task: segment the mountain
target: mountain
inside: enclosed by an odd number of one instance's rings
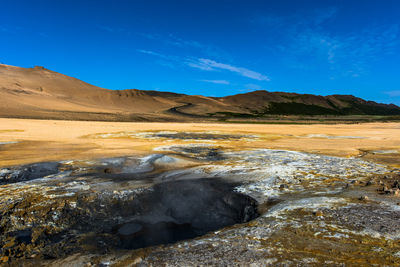
[[[248,110],[252,113],[261,115],[266,114],[297,115],[400,115],[400,107],[393,104],[382,104],[371,101],[364,100],[351,95],[335,95],[323,96],[308,94],[303,94],[279,92],[255,91],[249,93],[230,96],[219,98],[222,102],[230,105],[237,106]]]
[[[315,95],[278,92],[257,91],[224,97],[209,97],[197,95],[189,95],[166,92],[133,89],[123,90],[110,90],[98,87],[79,80],[47,69],[42,67],[24,68],[0,64],[0,117],[36,118],[41,119],[96,120],[125,121],[186,121],[216,117],[261,117],[268,114],[305,115],[400,115],[400,108],[396,105],[381,104],[365,100],[349,95],[341,95],[319,96]]]

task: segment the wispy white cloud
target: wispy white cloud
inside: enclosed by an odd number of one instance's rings
[[[200,58],[197,59],[188,61],[187,64],[188,66],[199,69],[208,71],[225,70],[236,73],[242,76],[253,79],[263,81],[268,81],[270,80],[267,76],[257,72],[250,70],[246,68],[234,66],[229,64],[220,63],[210,59]]]
[[[218,84],[220,84],[229,85],[230,83],[229,81],[225,80],[200,80],[203,82]]]
[[[392,91],[388,91],[384,93],[388,95],[391,97],[400,97],[400,90],[394,90]]]
[[[321,29],[317,29],[309,28],[295,35],[292,43],[287,49],[289,53],[300,56],[315,57],[320,63],[327,62],[330,66],[331,70],[338,71],[345,76],[357,77],[368,72],[370,64],[377,61],[381,58],[394,52],[396,47],[400,45],[400,35],[399,26],[396,24],[386,28],[376,27],[369,27],[360,32],[355,32],[345,35],[334,35]]]
[[[174,68],[178,65],[180,61],[182,61],[183,60],[178,57],[164,54],[149,50],[139,49],[135,50],[140,53],[156,57],[158,58],[155,62],[160,65],[166,67],[170,68]]]
[[[260,85],[254,84],[246,84],[245,87],[246,87],[245,90],[250,91],[258,90],[262,90],[263,89]]]
[[[137,51],[141,53],[150,55],[158,57],[172,62],[179,63],[183,63],[190,67],[207,71],[212,71],[225,70],[236,73],[244,77],[261,81],[267,81],[271,80],[266,76],[258,72],[253,71],[246,68],[234,66],[229,64],[220,63],[210,59],[200,58],[187,58],[163,54],[149,50],[138,49]]]
[[[168,57],[164,55],[153,51],[148,50],[138,49],[137,51],[141,53],[148,54],[148,55],[152,55],[160,57]]]
[[[273,52],[282,54],[281,61],[286,62],[288,67],[302,68],[310,70],[315,69],[321,70],[324,68],[329,71],[329,76],[338,76],[359,77],[369,72],[371,68],[371,65],[388,55],[396,53],[400,46],[400,35],[399,24],[388,24],[379,26],[371,24],[366,24],[354,30],[350,27],[348,31],[339,32],[333,29],[341,9],[334,7],[310,10],[297,14],[285,16],[277,16],[271,15],[253,20],[250,22],[258,24],[261,29],[265,29],[270,34],[273,28],[274,40],[278,40],[279,46],[273,43],[266,47],[269,49],[274,46]]]
[[[187,65],[191,67],[203,70],[210,71],[215,71],[215,68],[212,68],[212,67],[205,64],[203,64],[197,60],[194,61],[191,59],[187,61]]]
[[[170,61],[177,61],[181,58],[175,56],[169,55],[164,54],[149,50],[139,49],[136,50],[139,52],[145,54],[154,56]]]
[[[252,92],[256,90],[250,89],[240,89],[239,92]]]

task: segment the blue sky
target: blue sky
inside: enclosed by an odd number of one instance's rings
[[[400,104],[400,0],[342,0],[330,1],[282,0],[278,1],[236,0],[171,0],[155,1],[149,0],[115,1],[24,1],[2,1],[0,11],[0,63],[26,67],[39,65],[108,89],[130,89],[157,90],[213,96],[222,96],[257,90],[280,91],[326,95],[331,94],[352,94],[366,99],[380,102]]]

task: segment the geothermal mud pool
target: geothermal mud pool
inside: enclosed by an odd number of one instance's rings
[[[214,134],[164,133],[147,135],[143,138],[166,138],[192,140],[196,142],[157,147],[153,153],[143,157],[133,156],[113,158],[39,163],[0,169],[0,259],[4,264],[47,265],[75,264],[79,265],[122,266],[137,264],[142,266],[165,264],[178,266],[187,265],[313,265],[317,266],[358,265],[394,266],[400,264],[400,210],[397,183],[392,178],[399,174],[399,170],[354,158],[344,158],[282,150],[258,149],[243,151],[229,150],[200,140],[223,140],[231,138],[253,138],[248,136],[220,136]],[[386,179],[394,185],[379,194],[379,187]]]

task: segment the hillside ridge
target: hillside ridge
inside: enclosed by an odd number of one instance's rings
[[[179,93],[136,89],[115,90],[105,89],[43,67],[25,68],[0,64],[0,113],[0,117],[8,117],[50,119],[87,120],[136,121],[172,121],[228,117],[240,117],[257,118],[269,115],[400,115],[400,107],[393,104],[384,104],[366,100],[350,95],[330,95],[326,96],[283,92],[272,92],[261,90],[222,97],[210,97],[198,95],[188,95]]]

